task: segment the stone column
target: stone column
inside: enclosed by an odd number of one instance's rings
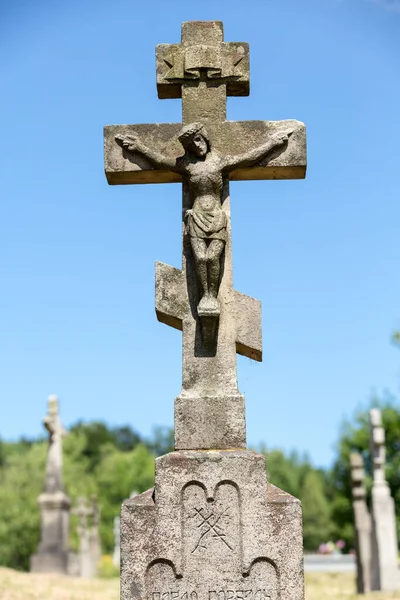
[[[353,452],[350,456],[351,478],[355,532],[356,565],[357,567],[357,592],[360,594],[368,593],[371,589],[371,518],[366,501],[366,491],[364,483],[364,465],[362,455]]]
[[[400,577],[398,565],[398,551],[396,523],[394,502],[391,496],[385,473],[386,452],[385,447],[385,432],[382,424],[381,411],[373,408],[370,412],[370,446],[373,474],[372,497],[372,590],[389,591],[400,589]]]
[[[67,573],[68,567],[69,521],[70,500],[64,491],[62,480],[62,438],[65,433],[58,413],[58,400],[56,396],[49,396],[48,403],[48,413],[44,419],[44,424],[49,433],[49,442],[47,458],[45,489],[38,499],[41,515],[41,539],[37,554],[31,555],[31,572],[44,572]]]
[[[77,530],[79,539],[78,564],[79,576],[90,579],[96,575],[96,571],[94,567],[94,558],[92,553],[91,532],[88,523],[88,517],[91,517],[93,513],[92,508],[87,505],[87,500],[83,497],[79,497],[76,508],[72,510],[72,514],[78,516]]]

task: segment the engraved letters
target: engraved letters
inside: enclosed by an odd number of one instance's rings
[[[179,591],[173,591],[168,591],[162,592],[158,591],[150,593],[150,600],[198,600],[198,596],[197,592],[193,590],[189,592],[180,593]]]
[[[253,589],[224,589],[210,590],[206,591],[202,594],[198,595],[195,590],[180,592],[176,590],[162,591],[153,591],[150,595],[150,600],[271,600],[272,596],[265,588],[257,587]]]
[[[230,589],[222,590],[216,591],[218,590],[209,591],[208,598],[207,600],[271,600],[272,596],[268,594],[266,589],[254,589],[234,590]]]

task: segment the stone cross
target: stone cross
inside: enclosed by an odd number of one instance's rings
[[[159,320],[183,331],[183,373],[182,392],[175,402],[175,451],[156,459],[155,488],[124,502],[121,509],[121,600],[304,600],[303,547],[300,502],[292,496],[266,482],[265,456],[245,449],[244,399],[238,391],[236,371],[236,352],[261,361],[261,303],[234,290],[232,279],[229,180],[245,179],[302,178],[305,174],[305,125],[296,121],[271,122],[257,121],[232,122],[226,120],[226,96],[249,94],[249,57],[247,43],[224,43],[221,22],[183,23],[181,44],[157,46],[157,85],[160,98],[182,97],[182,124],[112,126],[105,129],[105,158],[107,179],[111,184],[179,182],[183,183],[182,224],[183,239],[182,270],[160,263],[156,264],[156,312]]]
[[[365,477],[364,470],[364,462],[361,454],[357,453],[351,453],[350,458],[351,484],[352,488],[355,535],[357,575],[357,592],[360,594],[368,593],[371,589],[371,519],[366,500],[366,490],[364,481]]]
[[[370,447],[373,472],[373,482],[371,494],[372,498],[371,506],[372,522],[372,590],[389,591],[400,589],[400,577],[398,567],[398,555],[397,532],[394,501],[391,495],[389,486],[386,480],[385,469],[386,458],[385,441],[385,432],[382,426],[382,418],[380,409],[370,409]]]
[[[175,401],[175,449],[246,448],[244,400],[237,387],[236,352],[258,361],[262,359],[260,302],[233,289],[229,185],[230,180],[305,178],[306,167],[305,125],[297,121],[226,121],[226,97],[249,95],[249,44],[224,42],[222,22],[184,22],[181,44],[159,45],[156,52],[158,98],[182,98],[182,124],[126,125],[105,127],[105,171],[109,184],[162,183],[183,182],[182,216],[183,245],[182,270],[156,262],[156,311],[158,320],[183,331],[182,391]]]
[[[371,428],[370,443],[371,457],[373,477],[373,485],[388,487],[385,471],[386,459],[385,436],[385,432],[382,423],[381,411],[378,409],[370,409],[370,430]]]
[[[44,425],[49,433],[49,442],[47,458],[45,491],[48,493],[63,491],[62,474],[62,437],[67,433],[62,425],[59,415],[58,404],[58,400],[57,396],[51,395],[48,399],[48,412],[43,421]]]
[[[64,491],[62,479],[62,438],[66,433],[61,423],[57,396],[51,395],[48,399],[48,411],[43,421],[49,435],[44,493],[39,496],[38,501],[41,513],[41,538],[37,553],[31,556],[31,572],[49,572],[66,573],[68,569],[69,531],[69,519],[70,501]]]

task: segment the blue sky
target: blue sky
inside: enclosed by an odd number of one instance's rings
[[[399,392],[400,352],[389,343],[392,330],[400,325],[399,231],[400,59],[400,2],[385,0],[259,0],[140,2],[91,0],[62,2],[9,0],[2,3],[0,49],[2,196],[0,230],[2,281],[0,300],[0,435],[7,439],[39,434],[49,392],[59,394],[64,423],[98,419],[114,424],[127,423],[147,435],[155,424],[173,425],[173,398],[179,393],[181,380],[181,334],[157,322],[154,310],[154,260],[180,267],[180,185],[108,187],[103,170],[102,127],[107,124],[181,121],[180,101],[156,99],[154,49],[157,43],[179,43],[182,20],[223,20],[226,41],[249,41],[251,56],[251,97],[228,100],[228,119],[300,119],[308,129],[308,171],[306,181],[238,182],[231,185],[235,289],[262,300],[264,360],[261,364],[238,358],[239,388],[246,395],[248,443],[307,451],[316,465],[330,465],[340,423],[374,393]]]

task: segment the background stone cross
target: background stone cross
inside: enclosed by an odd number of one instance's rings
[[[47,457],[45,491],[47,493],[51,493],[63,491],[62,474],[62,437],[67,434],[61,422],[59,414],[58,400],[57,396],[50,395],[48,399],[48,414],[43,418],[43,423],[49,434],[49,444]]]
[[[378,409],[370,409],[370,447],[372,463],[373,479],[373,484],[375,485],[388,487],[385,470],[386,466],[385,430],[382,425],[382,420],[381,411]]]
[[[370,446],[373,474],[373,480],[371,492],[372,540],[372,555],[371,586],[372,590],[390,591],[400,589],[400,579],[398,567],[398,551],[397,532],[394,501],[385,475],[386,458],[385,441],[385,431],[382,425],[382,415],[380,409],[374,408],[370,410]]]
[[[353,508],[355,531],[356,563],[357,571],[357,590],[359,594],[368,593],[371,589],[371,516],[368,509],[365,482],[364,464],[362,455],[358,453],[350,453],[350,469],[353,503]]]
[[[160,98],[182,98],[182,120],[184,125],[203,125],[208,133],[208,154],[213,154],[232,166],[222,173],[220,200],[226,226],[218,296],[219,308],[209,320],[200,310],[199,264],[193,260],[193,242],[188,234],[187,217],[193,206],[193,188],[198,180],[195,161],[182,157],[182,124],[125,125],[105,127],[105,169],[108,182],[112,184],[183,182],[182,219],[183,239],[182,270],[156,262],[156,310],[158,320],[183,331],[183,361],[182,392],[175,401],[175,449],[242,448],[246,447],[244,400],[237,387],[236,352],[259,361],[262,357],[261,334],[261,302],[233,290],[230,218],[229,180],[268,179],[289,179],[305,177],[306,163],[305,125],[297,121],[226,121],[226,95],[249,95],[249,51],[247,43],[224,43],[222,22],[189,22],[182,24],[182,44],[157,45],[157,89]]]

